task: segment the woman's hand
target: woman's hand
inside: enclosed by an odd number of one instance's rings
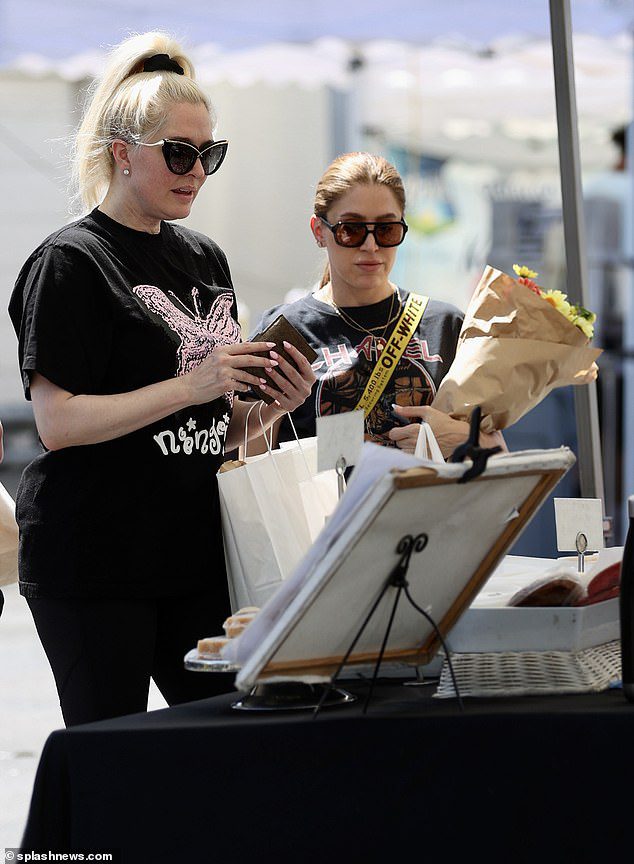
[[[261,386],[264,379],[257,373],[263,368],[270,373],[274,366],[278,365],[277,355],[269,350],[276,345],[272,342],[243,342],[217,348],[201,363],[183,377],[183,381],[187,383],[189,391],[189,404],[201,404],[213,401],[229,391],[245,392],[253,386]],[[267,357],[253,356],[264,351],[276,356]]]
[[[258,382],[261,389],[273,398],[281,413],[292,412],[302,404],[310,394],[316,377],[308,360],[292,345],[285,341],[283,344],[285,349],[295,362],[296,367],[289,363],[275,351],[270,351],[270,356],[276,363],[276,368],[271,368],[267,370],[270,377],[276,384],[276,389],[268,383]]]
[[[250,455],[266,452],[267,446],[261,433],[273,425],[270,447],[276,447],[280,420],[286,413],[294,410],[302,404],[309,395],[316,377],[308,361],[291,343],[284,342],[284,347],[297,364],[297,369],[274,350],[269,353],[278,365],[267,370],[270,377],[277,384],[277,388],[259,379],[258,383],[260,388],[275,400],[271,403],[263,407],[263,403],[249,414],[249,409],[254,404],[239,400],[235,400],[231,421],[227,432],[226,449],[231,449],[243,443],[245,436],[245,425],[249,420],[246,438],[250,441],[256,439],[253,447],[248,448]]]
[[[419,420],[429,423],[445,459],[450,456],[457,447],[468,439],[471,428],[467,422],[455,419],[429,406],[408,407],[394,406],[395,412],[401,416],[412,419],[412,424],[400,427],[395,427],[388,433],[388,437],[395,442],[398,447],[410,453],[414,453],[419,431]],[[479,442],[482,447],[501,446],[506,452],[507,448],[500,432],[486,434],[481,432]]]
[[[584,377],[579,383],[584,384],[588,384],[593,381],[597,380],[599,369],[598,365],[594,361]]]

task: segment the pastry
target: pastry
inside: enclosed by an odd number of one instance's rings
[[[221,649],[228,643],[231,638],[235,638],[242,633],[246,626],[250,623],[260,610],[259,607],[251,606],[240,608],[237,612],[226,619],[223,626],[226,633],[221,635],[200,639],[197,644],[197,650],[200,657],[217,658],[221,657]]]
[[[198,640],[197,647],[198,654],[205,657],[221,657],[220,652],[223,646],[227,644],[229,638],[224,635],[208,637]]]
[[[223,625],[226,635],[230,638],[234,638],[240,635],[244,630],[248,624],[252,621],[259,611],[259,607],[243,607],[226,619]]]

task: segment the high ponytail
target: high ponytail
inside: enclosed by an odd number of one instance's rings
[[[164,122],[170,105],[179,102],[194,104],[204,104],[215,124],[212,108],[208,98],[196,83],[193,65],[180,46],[169,34],[155,31],[129,37],[112,50],[101,78],[95,81],[90,89],[84,115],[75,137],[73,151],[72,178],[75,201],[83,206],[78,209],[90,210],[102,201],[111,180],[114,164],[110,146],[118,137],[135,144],[145,140],[157,133]],[[143,72],[144,61],[158,54],[166,54],[183,70],[183,74],[163,69]]]
[[[383,157],[365,152],[354,152],[341,155],[330,164],[319,181],[316,190],[314,204],[314,215],[327,219],[330,208],[345,194],[358,185],[380,185],[389,188],[394,194],[402,212],[405,212],[406,200],[403,182],[396,168]],[[327,262],[319,287],[321,288],[330,281],[330,268]]]

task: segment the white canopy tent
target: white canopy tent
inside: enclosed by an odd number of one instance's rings
[[[28,53],[62,60],[87,49],[117,43],[130,31],[138,32],[160,27],[175,33],[190,45],[212,43],[226,50],[234,51],[275,43],[302,44],[327,36],[358,43],[387,39],[419,45],[440,42],[482,51],[501,38],[528,40],[551,38],[548,0],[447,0],[443,4],[430,0],[393,0],[388,4],[379,0],[345,4],[329,2],[315,3],[310,0],[268,0],[264,3],[247,0],[192,0],[184,5],[168,0],[128,3],[117,0],[58,0],[53,4],[44,0],[4,0],[0,6],[0,66]],[[572,26],[575,32],[605,37],[627,30],[631,24],[632,0],[572,0]]]
[[[554,94],[552,44],[545,35],[492,37],[486,49],[477,49],[467,42],[437,38],[422,45],[398,40],[375,39],[365,42],[324,35],[306,43],[275,42],[232,49],[217,42],[194,42],[191,51],[200,81],[211,88],[224,82],[244,88],[260,83],[281,87],[293,84],[309,89],[326,86],[354,95],[356,117],[361,125],[386,132],[392,142],[418,150],[423,142],[425,153],[442,158],[457,158],[470,162],[486,161],[509,170],[517,167],[550,171],[558,163],[557,128]],[[612,34],[575,33],[573,37],[580,134],[584,168],[588,170],[603,169],[611,162],[610,134],[615,125],[627,122],[631,112],[632,33],[622,30]],[[96,44],[63,57],[31,52],[18,54],[4,66],[33,77],[54,74],[71,81],[83,81],[99,73],[105,58],[105,49]]]

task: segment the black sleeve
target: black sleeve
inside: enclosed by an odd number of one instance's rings
[[[99,392],[100,381],[104,374],[110,357],[112,337],[112,313],[99,280],[99,273],[91,258],[76,249],[50,245],[35,253],[22,268],[11,299],[9,311],[19,342],[18,351],[25,395],[30,400],[30,384],[32,372],[37,371],[62,389],[74,394]]]

